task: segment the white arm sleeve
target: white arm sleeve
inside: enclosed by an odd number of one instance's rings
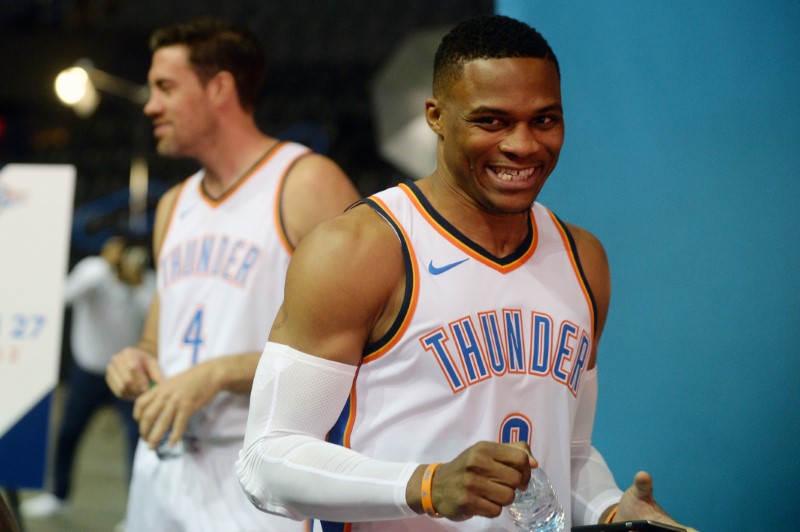
[[[357,367],[305,354],[285,345],[269,342],[264,349],[254,380],[244,447],[236,464],[238,479],[250,501],[260,510],[299,520],[307,517],[340,522],[368,521],[394,519],[418,515],[407,505],[405,495],[406,485],[418,464],[388,462],[371,459],[347,448],[324,441],[326,434],[338,418],[350,392]]]
[[[583,376],[578,397],[578,410],[575,421],[571,446],[571,462],[572,510],[573,524],[580,525],[597,524],[602,513],[610,506],[619,502],[623,492],[617,486],[613,476],[602,456],[591,444],[591,438],[596,408],[598,387],[597,378],[597,368],[587,371]]]

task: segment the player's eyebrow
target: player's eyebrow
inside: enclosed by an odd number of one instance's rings
[[[485,114],[506,115],[510,114],[508,111],[488,106],[479,106],[467,112],[469,115],[478,114]],[[541,108],[537,110],[537,113],[545,113],[555,111],[563,114],[563,108],[560,103],[556,103]]]

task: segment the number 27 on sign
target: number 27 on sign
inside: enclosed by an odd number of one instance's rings
[[[0,340],[9,338],[16,341],[33,340],[37,339],[41,334],[46,322],[46,317],[42,314],[33,313],[29,314],[15,313],[7,316],[0,314]]]

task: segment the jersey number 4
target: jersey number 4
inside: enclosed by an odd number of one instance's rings
[[[200,307],[195,311],[183,336],[183,344],[184,344],[192,349],[192,365],[196,365],[198,363],[200,350],[204,341],[202,331],[203,317],[204,307]]]

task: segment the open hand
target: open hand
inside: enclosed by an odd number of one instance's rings
[[[614,521],[641,520],[651,520],[685,528],[689,531],[695,530],[680,524],[670,517],[666,512],[655,500],[653,493],[653,479],[646,471],[640,471],[635,475],[633,484],[625,491],[619,503]]]

